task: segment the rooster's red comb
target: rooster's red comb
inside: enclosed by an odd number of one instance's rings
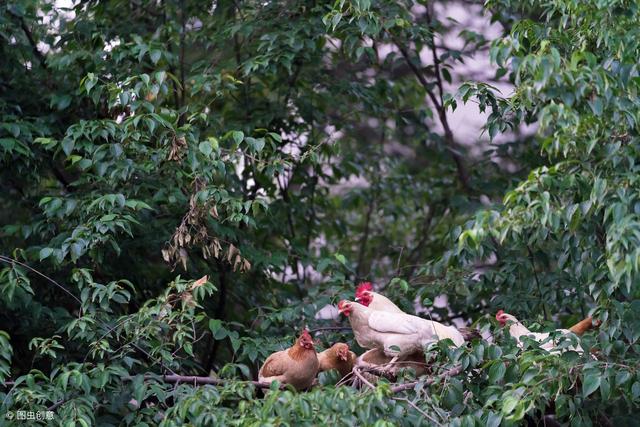
[[[371,291],[373,290],[373,286],[371,282],[361,282],[356,289],[356,296],[358,296],[362,294],[363,292],[367,291]]]
[[[496,319],[500,316],[504,314],[504,312],[501,308],[496,314]]]
[[[306,338],[311,339],[311,337],[308,330],[306,328],[304,329],[303,329],[300,335],[300,337],[302,337]]]

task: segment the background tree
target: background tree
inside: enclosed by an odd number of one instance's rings
[[[640,398],[638,272],[640,198],[636,181],[638,53],[637,8],[627,2],[488,2],[484,11],[504,28],[505,36],[493,41],[449,18],[448,2],[312,2],[85,1],[66,9],[49,0],[27,0],[0,8],[0,89],[0,176],[2,211],[0,293],[0,371],[2,410],[55,410],[57,420],[70,424],[372,424],[376,423],[494,425],[553,417],[561,423],[631,423]],[[346,325],[316,316],[322,308],[352,294],[355,281],[373,279],[405,309],[425,308],[436,318],[472,322],[496,335],[462,349],[433,348],[434,377],[407,381],[411,386],[382,384],[374,391],[334,386],[335,377],[321,376],[323,386],[305,394],[279,390],[254,401],[257,366],[271,352],[288,346],[299,329]],[[591,313],[603,321],[599,334],[583,338],[584,354],[550,355],[535,347],[520,350],[489,321],[498,307],[548,327],[565,326]],[[471,100],[490,113],[485,134],[503,143],[462,140],[452,125],[450,111]],[[485,81],[470,82],[461,64],[490,47],[496,81],[510,81],[516,89],[507,99]],[[210,375],[209,385],[174,384],[175,375]],[[321,331],[323,343],[353,339],[348,331]],[[528,138],[518,131],[523,123],[539,126],[538,135]],[[475,2],[459,2],[472,13],[482,11]]]

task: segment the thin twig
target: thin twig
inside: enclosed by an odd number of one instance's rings
[[[21,28],[23,31],[32,49],[34,55],[38,60],[40,64],[43,69],[47,69],[46,59],[43,53],[38,49],[37,44],[38,44],[33,35],[31,31],[27,25],[23,17],[22,17],[8,9],[9,14],[15,17],[20,23]]]
[[[367,211],[365,217],[365,221],[363,235],[360,242],[359,254],[358,256],[356,274],[360,279],[364,273],[363,268],[365,254],[370,232],[370,225],[371,215],[376,205],[375,190],[374,195],[370,198]]]
[[[81,300],[63,286],[51,278],[40,272],[36,270],[28,265],[10,257],[5,256],[0,254],[0,260],[10,264],[14,263],[19,265],[33,272],[52,283],[70,296],[81,305],[82,304]],[[81,313],[81,306],[80,311]]]
[[[73,293],[63,286],[51,278],[42,273],[26,264],[12,258],[0,254],[0,261],[8,263],[15,263],[22,266],[26,268],[49,281],[58,287],[70,296],[76,301],[80,304],[79,311],[79,317],[83,316],[82,315],[82,303],[80,299],[76,297]],[[158,360],[154,359],[152,355],[134,343],[130,343],[133,347],[145,354],[149,359],[157,363],[158,364]],[[96,318],[100,325],[109,329],[112,327],[106,323]],[[176,374],[170,368],[166,367],[167,370],[173,374]],[[161,360],[159,363],[165,369],[164,363]]]
[[[397,393],[401,391],[408,390],[414,388],[416,385],[421,384],[426,386],[431,385],[443,379],[453,376],[457,375],[463,371],[461,364],[457,366],[443,373],[436,377],[429,379],[425,381],[414,381],[398,385],[391,388],[391,393]]]
[[[545,321],[548,321],[550,318],[544,299],[542,289],[537,273],[534,259],[534,255],[529,245],[526,245],[534,277],[538,290],[540,294],[540,300],[543,310]]]
[[[404,250],[404,246],[400,246],[400,250],[397,261],[396,266],[396,276],[400,276],[401,269],[400,262],[401,264],[401,260]]]
[[[353,372],[350,372],[342,378],[336,383],[336,387],[346,384],[354,375]]]
[[[414,408],[414,409],[420,413],[426,418],[436,425],[441,426],[443,425],[440,423],[434,418],[420,408],[413,402],[407,398],[397,397],[392,398],[397,401],[404,401]]]
[[[181,106],[185,105],[186,91],[185,66],[185,48],[186,26],[185,8],[185,4],[184,0],[181,0],[180,5],[180,11],[181,27],[179,39],[179,63],[181,90]],[[184,113],[179,114],[179,123],[183,124],[184,117]]]
[[[376,387],[364,377],[361,373],[359,368],[358,367],[354,367],[352,371],[362,382],[370,388],[370,389],[375,390]]]
[[[310,333],[319,333],[327,331],[334,331],[351,330],[351,327],[347,326],[336,326],[334,327],[322,327],[314,329],[309,330]]]
[[[128,316],[127,316],[119,321],[112,327],[109,328],[96,342],[100,342],[118,328],[122,326],[129,321],[134,319],[132,315]],[[91,352],[89,350],[85,356],[84,360],[83,358],[83,363],[85,363],[89,356],[90,356]]]
[[[47,411],[53,411],[68,401],[66,399],[62,399],[62,400],[56,402],[52,405],[47,408]]]
[[[159,376],[151,374],[145,374],[144,376],[145,380],[159,380],[165,383],[174,383],[176,386],[181,383],[192,384],[195,386],[202,385],[223,385],[229,383],[229,381],[207,377],[174,375],[169,375]],[[271,387],[271,383],[260,382],[256,381],[247,381],[246,383],[251,384],[262,389],[268,389]],[[62,399],[47,408],[48,411],[53,411],[70,400],[71,399]],[[126,376],[121,378],[126,381],[131,381],[136,377],[132,376]],[[281,384],[279,389],[284,389],[285,385]]]
[[[168,375],[145,374],[144,376],[145,380],[157,380],[166,383],[173,383],[177,384],[181,383],[197,385],[224,385],[230,383],[231,380],[227,380],[201,376]],[[240,381],[245,383],[250,384],[262,389],[268,389],[271,387],[271,383],[255,381]],[[136,377],[124,377],[125,380],[131,380]],[[284,389],[286,385],[281,383],[279,388]]]
[[[444,139],[449,148],[457,170],[458,178],[466,193],[474,194],[469,182],[469,174],[465,166],[462,157],[455,151],[456,142],[448,121],[444,104],[443,95],[443,87],[440,72],[440,63],[435,46],[435,40],[433,34],[435,30],[431,25],[429,13],[427,11],[428,26],[432,33],[431,42],[432,53],[434,57],[434,61],[436,80],[436,84],[439,90],[440,100],[438,98],[423,73],[412,60],[408,50],[399,40],[391,35],[391,39],[399,50],[405,61],[424,89],[435,108],[444,131]]]

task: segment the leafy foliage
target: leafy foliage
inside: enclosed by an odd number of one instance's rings
[[[56,422],[66,425],[281,425],[417,425],[512,425],[553,415],[559,423],[581,425],[615,422],[632,424],[640,399],[639,349],[640,327],[640,195],[638,181],[638,8],[628,2],[524,2],[500,0],[468,5],[469,14],[487,14],[506,31],[493,41],[450,17],[446,2],[383,1],[293,2],[218,1],[213,6],[190,0],[81,2],[66,10],[49,0],[29,0],[0,5],[0,85],[1,243],[0,298],[0,396],[3,410],[55,410]],[[354,282],[371,278],[405,310],[425,309],[435,320],[468,322],[494,336],[455,350],[440,344],[427,349],[433,375],[416,379],[408,371],[399,381],[412,384],[398,391],[384,379],[372,390],[338,386],[332,373],[320,375],[321,386],[303,394],[287,390],[259,390],[251,381],[269,353],[288,347],[302,326],[316,331],[324,346],[341,339],[358,349],[349,332],[334,329],[345,324],[317,315],[340,298],[353,296]],[[538,330],[565,327],[590,314],[603,322],[598,332],[585,335],[579,344],[584,351],[550,354],[531,341],[522,349],[489,319],[502,307]],[[508,142],[462,141],[448,112],[472,101],[489,114],[485,135]],[[465,75],[464,62],[486,53],[495,64],[495,82],[514,84],[514,94],[506,99],[491,83]],[[165,381],[168,374],[211,376],[212,384],[198,386]],[[537,126],[537,135],[527,136],[519,131],[524,124]],[[441,375],[458,368],[458,376]]]

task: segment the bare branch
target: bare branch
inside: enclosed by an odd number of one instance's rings
[[[335,327],[322,327],[314,329],[312,329],[308,332],[313,333],[319,333],[327,331],[334,331],[351,330],[351,326],[337,326]]]
[[[193,384],[194,386],[205,385],[224,385],[233,381],[231,380],[227,380],[201,376],[168,375],[159,376],[152,374],[147,374],[143,377],[147,380],[157,380],[166,383],[173,383],[177,384],[181,383],[188,384]],[[255,381],[247,381],[244,383],[251,384],[262,389],[268,389],[271,387],[271,383]],[[136,377],[125,377],[126,380],[131,380]],[[286,385],[281,384],[279,389],[284,389]]]
[[[474,193],[469,183],[469,175],[462,158],[455,150],[456,143],[447,118],[443,98],[444,92],[440,70],[440,62],[437,53],[434,39],[432,34],[430,45],[434,59],[436,82],[432,83],[428,82],[423,73],[412,60],[408,49],[396,38],[391,36],[394,43],[399,50],[409,67],[425,90],[428,96],[435,108],[444,131],[444,137],[445,143],[449,146],[452,157],[456,166],[459,180],[462,186],[467,193]],[[439,99],[432,88],[435,83],[440,95]],[[433,28],[430,22],[428,24],[433,35]],[[430,21],[429,15],[427,12],[427,19]]]
[[[358,367],[354,367],[352,371],[360,380],[361,381],[371,389],[374,390],[376,387],[363,376]]]
[[[370,231],[370,224],[371,216],[376,204],[376,198],[372,195],[370,199],[367,211],[365,217],[364,231],[361,239],[357,264],[356,274],[359,279],[363,277],[364,271],[364,259]]]
[[[9,9],[7,9],[9,14],[15,17],[20,23],[21,28],[26,36],[34,54],[38,60],[40,64],[43,69],[47,69],[46,59],[43,53],[39,50],[37,46],[37,42],[34,37],[31,31],[27,25],[23,17],[20,16],[13,12]]]
[[[405,402],[411,406],[417,411],[430,421],[436,425],[438,426],[442,426],[442,424],[440,423],[434,418],[420,408],[413,402],[407,398],[396,397],[392,398],[397,401],[403,401]]]

